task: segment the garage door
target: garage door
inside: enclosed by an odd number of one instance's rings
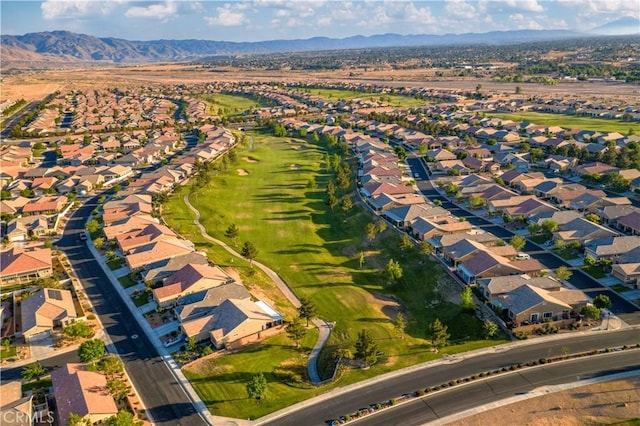
[[[37,333],[29,337],[29,338],[25,340],[29,342],[34,342],[42,340],[50,337],[51,335],[51,331],[46,331],[38,333]]]

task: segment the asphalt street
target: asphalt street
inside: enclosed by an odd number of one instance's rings
[[[615,332],[591,332],[585,335],[567,336],[561,339],[553,340],[546,339],[510,348],[496,347],[495,351],[469,358],[462,358],[463,355],[451,357],[449,363],[396,375],[390,378],[347,393],[329,396],[324,400],[266,424],[283,426],[288,425],[320,425],[364,407],[422,389],[483,372],[543,358],[583,352],[598,348],[615,347],[640,343],[640,332],[636,329],[628,329]],[[482,404],[478,400],[472,388],[463,387],[464,392],[455,398],[467,408]],[[629,351],[634,354],[630,364],[640,367],[638,351]],[[614,368],[614,364],[600,362],[600,371],[607,371]],[[591,358],[580,358],[577,363],[579,371],[581,365]],[[396,420],[385,424],[406,424]],[[583,376],[582,370],[576,374]],[[585,372],[590,371],[585,366]]]
[[[176,380],[126,306],[98,263],[93,257],[85,242],[79,240],[79,235],[84,229],[84,225],[91,212],[97,205],[94,198],[75,211],[68,222],[63,236],[55,247],[65,252],[77,276],[81,280],[85,291],[104,327],[104,331],[110,338],[125,364],[126,369],[140,395],[142,400],[155,424],[164,425],[201,425],[205,424]]]
[[[572,269],[573,274],[567,281],[576,288],[584,291],[589,297],[593,298],[600,294],[606,294],[610,298],[612,305],[610,311],[630,325],[640,324],[640,313],[634,305],[615,292],[604,286],[588,275],[578,269],[574,269],[571,265],[547,251],[543,250],[530,242],[520,251],[530,254],[532,258],[536,259],[549,269],[555,269],[562,265],[566,266]],[[442,207],[451,212],[453,216],[463,217],[473,225],[493,234],[502,239],[508,240],[516,234],[499,225],[494,224],[480,217],[475,216],[467,211],[456,206],[434,189],[424,168],[418,158],[407,158],[413,176],[418,175],[418,186],[421,192],[431,200],[438,199],[442,202]]]
[[[372,416],[368,416],[358,422],[359,425],[376,426],[399,424],[406,426],[420,425],[479,406],[508,398],[520,393],[529,392],[539,387],[574,382],[579,378],[583,380],[600,376],[638,369],[638,350],[606,354],[586,359],[577,359],[565,362],[548,364],[507,374],[496,376],[461,386],[457,386],[441,392],[418,399]],[[605,364],[606,371],[602,371]]]

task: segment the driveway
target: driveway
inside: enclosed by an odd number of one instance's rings
[[[31,357],[34,361],[46,358],[52,355],[54,351],[53,338],[50,336],[39,340],[34,341],[29,344],[30,348],[30,353]]]

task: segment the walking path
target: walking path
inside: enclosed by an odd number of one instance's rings
[[[330,336],[331,330],[331,325],[323,320],[316,318],[311,321],[317,328],[319,332],[318,339],[310,355],[308,363],[308,373],[310,381],[315,385],[320,385],[321,383],[317,368],[317,362],[320,351]],[[254,260],[252,265],[255,265],[269,276],[288,300],[297,308],[301,305],[300,301],[290,288],[277,273],[263,264]],[[200,222],[200,212],[190,202],[189,197],[190,193],[187,193],[183,199],[188,208],[195,214],[194,223],[199,229],[202,236],[206,239],[222,247],[231,254],[239,258],[243,258],[243,256],[225,243],[208,235],[206,229]]]

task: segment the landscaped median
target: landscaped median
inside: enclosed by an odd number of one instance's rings
[[[298,314],[265,275],[246,261],[232,257],[227,251],[203,238],[193,222],[194,217],[183,202],[184,195],[191,190],[190,201],[201,213],[201,221],[210,235],[225,242],[240,253],[245,241],[249,241],[259,250],[256,259],[277,272],[298,296],[310,299],[317,308],[317,316],[335,324],[330,340],[321,354],[320,373],[323,379],[332,375],[337,354],[353,350],[359,331],[368,330],[377,345],[378,361],[370,368],[345,368],[333,382],[316,389],[308,384],[304,366],[316,332],[309,329],[302,343],[304,349],[296,351],[294,342],[284,335],[274,336],[243,350],[217,357],[188,369],[185,373],[209,408],[216,415],[256,418],[336,387],[353,383],[385,373],[452,354],[503,343],[503,337],[490,341],[482,339],[482,322],[461,310],[458,295],[446,274],[415,247],[405,247],[395,230],[381,228],[371,240],[367,236],[366,227],[377,219],[357,204],[353,182],[348,188],[336,190],[340,199],[350,198],[354,203],[339,202],[332,211],[327,202],[326,185],[336,174],[328,163],[326,143],[288,137],[280,138],[255,132],[250,134],[254,141],[254,150],[244,152],[240,146],[234,163],[212,174],[208,186],[197,189],[190,186],[179,189],[163,207],[163,218],[175,230],[195,243],[198,250],[207,251],[210,260],[240,277],[251,293],[271,300],[288,321]],[[450,343],[435,353],[427,336],[429,325],[437,318],[449,327]],[[254,373],[262,372],[267,379],[266,397],[258,403],[247,399],[246,383]],[[396,284],[387,283],[380,273],[392,258],[402,266],[403,274]],[[400,311],[406,319],[406,327],[401,336],[393,322]],[[230,237],[225,235],[232,224],[239,229],[238,236]]]

